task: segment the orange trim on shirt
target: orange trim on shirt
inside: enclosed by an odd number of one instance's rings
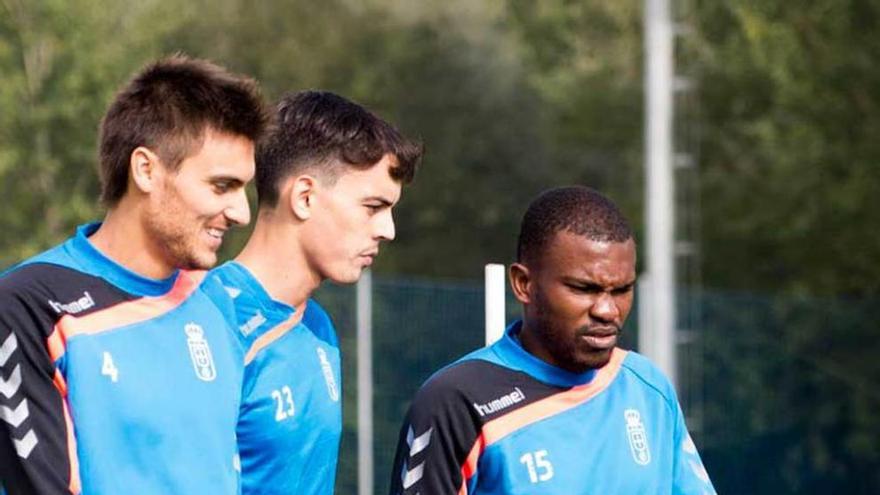
[[[67,388],[66,382],[61,372],[56,368],[53,380],[53,383],[55,387],[60,393],[63,398],[66,398],[68,393]]]
[[[70,482],[68,487],[71,494],[76,495],[80,494],[81,490],[81,484],[77,451],[77,447],[70,410],[66,398],[63,402],[64,417],[67,431],[67,442],[70,473]],[[65,391],[66,394],[66,386]]]
[[[46,346],[51,360],[54,363],[64,355],[66,350],[66,344],[64,336],[56,325],[56,326],[46,340]]]
[[[590,400],[608,387],[617,375],[628,352],[615,347],[608,363],[597,371],[595,376],[591,382],[570,389],[547,397],[490,421],[484,424],[461,469],[462,477],[462,487],[458,494],[467,494],[466,486],[467,480],[475,474],[480,456],[487,447],[499,441],[510,434],[522,428],[580,405]]]
[[[198,287],[205,274],[204,271],[191,272],[187,271],[181,271],[173,286],[166,294],[156,297],[143,297],[130,301],[120,303],[84,316],[65,315],[55,324],[55,330],[61,332],[65,342],[74,336],[81,334],[94,334],[121,327],[149,320],[172,310],[184,302]]]
[[[488,422],[483,427],[481,432],[486,446],[492,445],[511,433],[524,427],[575,407],[587,401],[605,389],[616,376],[627,353],[628,352],[615,348],[612,353],[609,363],[599,369],[591,382],[545,398]]]
[[[462,479],[462,485],[459,494],[462,495],[467,495],[467,480],[471,478],[476,472],[479,458],[486,446],[484,443],[484,438],[482,434],[477,437],[477,438],[466,459],[461,469]]]
[[[285,334],[294,327],[301,321],[305,311],[306,304],[304,302],[288,319],[274,327],[256,339],[245,355],[244,364],[247,365],[255,358],[257,353]]]

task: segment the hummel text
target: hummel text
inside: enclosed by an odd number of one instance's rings
[[[499,411],[524,400],[525,396],[518,387],[515,387],[513,392],[491,401],[485,404],[472,403],[481,416],[485,416]]]
[[[48,299],[48,302],[53,309],[58,313],[76,314],[94,306],[95,303],[88,291],[84,291],[83,297],[68,303],[62,303]]]

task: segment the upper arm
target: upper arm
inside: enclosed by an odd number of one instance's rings
[[[0,467],[0,478],[9,494],[75,493],[79,491],[75,459],[75,451],[69,413],[63,395],[63,380],[59,372],[56,379],[56,366],[47,348],[46,339],[53,326],[53,321],[6,290],[0,290],[0,402],[0,454],[4,461]]]
[[[686,427],[683,414],[680,408],[676,403],[676,422],[674,438],[674,453],[673,494],[714,494],[715,492],[708,473],[703,464],[697,449]]]
[[[467,458],[479,435],[480,426],[463,396],[454,386],[441,380],[434,380],[421,389],[414,399],[400,432],[391,479],[391,495],[419,494],[424,495],[454,494],[459,492],[465,477],[463,471]]]

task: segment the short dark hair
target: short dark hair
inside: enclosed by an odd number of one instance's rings
[[[171,170],[175,170],[183,160],[201,146],[207,129],[246,137],[256,143],[268,124],[268,114],[257,83],[251,78],[231,73],[225,69],[208,61],[177,54],[149,64],[140,71],[119,91],[102,120],[99,141],[99,168],[102,188],[101,197],[105,204],[113,206],[123,197],[127,189],[131,153],[139,146],[145,146],[154,151]]]
[[[624,215],[612,201],[593,189],[582,186],[570,186],[545,191],[530,204],[522,220],[517,249],[517,260],[525,263],[538,261],[540,254],[558,232],[564,231],[583,236],[595,241],[606,242],[625,242],[633,237],[632,231]]]
[[[274,124],[259,144],[256,156],[256,186],[260,205],[275,206],[279,198],[279,186],[282,180],[298,172],[315,169],[333,182],[342,174],[340,164],[360,169],[368,169],[380,161],[385,154],[394,154],[398,163],[391,171],[392,178],[404,184],[410,183],[423,154],[422,143],[405,138],[395,127],[361,106],[331,92],[310,90],[286,95],[277,104]]]

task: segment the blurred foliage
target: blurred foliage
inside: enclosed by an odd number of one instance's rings
[[[139,0],[0,0],[0,192],[7,206],[0,210],[0,268],[62,241],[78,223],[101,217],[95,161],[96,128],[115,90],[142,64],[175,50],[209,58],[259,79],[269,99],[303,88],[329,88],[362,103],[426,143],[428,155],[396,211],[398,238],[385,249],[374,270],[385,275],[477,278],[485,261],[511,261],[520,216],[535,193],[558,184],[583,183],[601,189],[621,204],[642,237],[642,2],[586,0],[503,0],[424,2],[401,0],[265,0]],[[715,291],[699,301],[704,329],[706,401],[702,437],[708,463],[722,493],[877,493],[878,433],[870,418],[880,402],[874,389],[880,375],[873,359],[871,304],[880,294],[880,230],[875,212],[880,208],[880,89],[878,4],[869,0],[818,0],[794,7],[782,2],[677,0],[677,16],[688,28],[677,44],[680,68],[697,81],[685,125],[699,164],[696,199],[702,278],[705,287],[775,294],[767,297]],[[399,325],[402,342],[376,342],[377,348],[415,367],[426,359],[406,327],[432,304],[402,309],[378,303],[379,321],[395,322],[391,312],[408,315]],[[355,463],[346,457],[340,471],[340,492],[353,491]],[[377,408],[388,428],[404,405],[382,401]],[[345,338],[351,297],[334,295]],[[346,408],[346,448],[353,448],[354,407]],[[226,241],[225,256],[232,256],[247,238],[244,231]],[[441,327],[468,326],[450,316]],[[353,356],[353,338],[342,341],[347,356]],[[395,393],[378,382],[377,398]],[[346,375],[350,383],[354,359],[347,359]],[[755,487],[741,488],[742,479],[754,481]]]
[[[880,295],[880,224],[876,213],[880,207],[880,139],[880,72],[875,61],[880,57],[880,3],[862,0],[819,0],[792,8],[780,2],[725,1],[698,1],[696,24],[700,34],[695,51],[701,76],[702,132],[702,185],[704,229],[705,277],[712,285],[745,289],[774,289],[797,293],[867,295]]]

